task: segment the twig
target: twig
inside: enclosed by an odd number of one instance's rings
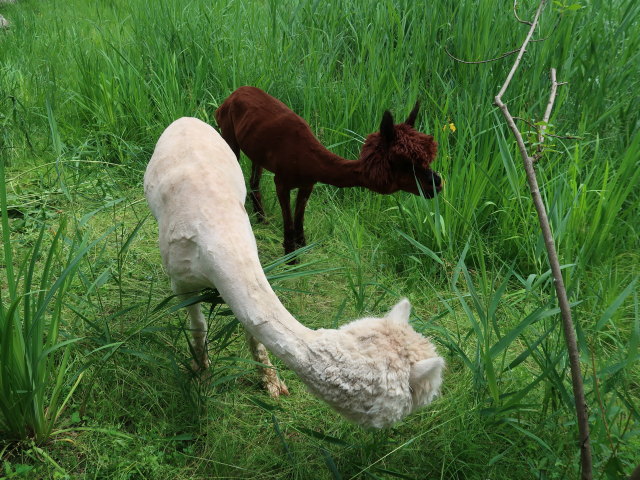
[[[490,59],[478,61],[466,61],[458,58],[452,55],[445,47],[444,50],[447,55],[456,61],[460,63],[467,64],[480,64],[493,62],[518,52],[521,49],[516,49],[505,53],[497,57]]]
[[[580,441],[581,461],[581,479],[586,480],[592,480],[592,464],[587,407],[585,397],[576,335],[571,316],[571,310],[563,280],[562,273],[551,230],[543,201],[540,193],[532,158],[528,152],[521,134],[514,120],[502,98],[511,82],[520,63],[537,25],[546,0],[541,0],[528,33],[521,47],[514,63],[502,87],[495,98],[495,103],[501,110],[509,127],[514,135],[521,154],[534,205],[537,212],[552,272],[561,315],[565,339],[568,351]],[[552,90],[545,115],[548,120],[555,98],[558,84],[555,80],[555,70],[552,70]]]
[[[519,65],[526,50],[526,47],[530,41],[539,20],[540,15],[547,0],[541,0],[540,4],[535,15],[534,20],[524,41],[519,50],[519,53],[514,64],[497,96],[495,98],[496,103],[500,108],[500,104],[504,105],[501,100],[501,99],[509,85]]]
[[[527,21],[520,18],[517,13],[517,0],[514,0],[514,4],[513,8],[515,17],[518,22],[531,26],[532,26],[532,22]],[[533,39],[532,38],[531,43],[544,41],[555,32],[556,29],[559,24],[560,19],[558,19],[558,20],[552,29],[550,34],[546,37],[537,39]]]
[[[547,133],[544,137],[550,137],[559,139],[563,139],[582,140],[585,138],[571,135],[560,135]],[[534,129],[538,131],[540,126],[535,124],[532,122],[522,117],[514,116],[514,120],[519,120],[524,122]],[[562,85],[568,82],[562,82],[557,85]]]
[[[531,43],[540,42],[547,40],[555,31],[557,28],[560,22],[560,18],[559,17],[555,24],[550,33],[546,37],[534,39],[531,40]],[[567,82],[562,82],[565,83]]]
[[[551,68],[550,76],[551,78],[551,87],[549,100],[543,117],[543,122],[538,131],[538,142],[536,154],[533,156],[532,161],[537,162],[542,156],[544,148],[544,133],[547,127],[551,114],[555,100],[558,86],[566,84],[567,82],[558,83],[556,77],[556,68]]]
[[[514,4],[513,8],[515,17],[518,22],[532,26],[532,22],[526,21],[519,18],[517,11],[517,0],[514,0]]]
[[[546,123],[548,122],[550,117],[557,92],[557,88],[559,84],[556,77],[556,69],[551,67],[550,75],[552,84],[550,93],[550,97],[542,120]],[[542,140],[542,131],[541,133],[540,140]],[[563,84],[567,84],[564,81]]]
[[[521,51],[522,47],[506,52],[502,54],[497,57],[485,60],[473,61],[469,61],[460,59],[456,57],[448,51],[445,46],[444,50],[447,55],[454,60],[460,63],[467,64],[481,64],[493,62],[514,54]],[[560,23],[560,19],[558,19],[551,32],[548,36],[542,38],[532,39],[529,40],[529,43],[540,42],[547,40],[555,31]],[[518,16],[516,10],[517,0],[514,0],[514,13],[518,21],[524,24],[532,26],[533,24],[532,22],[521,20]],[[560,84],[567,83],[564,82]]]

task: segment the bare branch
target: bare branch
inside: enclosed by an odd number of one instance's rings
[[[514,0],[514,4],[513,8],[515,17],[518,22],[532,26],[531,25],[533,24],[531,22],[520,19],[517,12],[517,0]]]
[[[532,128],[536,130],[538,130],[538,126],[534,123],[531,121],[521,117],[517,116],[513,116],[514,120],[518,120],[526,123]]]
[[[551,229],[545,207],[540,193],[534,166],[534,159],[529,155],[523,138],[507,106],[502,99],[516,72],[537,25],[546,0],[541,0],[528,33],[521,47],[514,63],[502,87],[494,99],[495,103],[501,110],[509,127],[514,135],[523,160],[524,167],[533,201],[538,217],[554,281],[558,304],[561,312],[562,324],[569,357],[580,442],[581,462],[581,480],[592,480],[592,463],[589,433],[588,413],[586,403],[575,330],[571,316],[571,309],[567,295]],[[545,122],[548,122],[555,99],[558,83],[555,77],[555,69],[552,69],[551,75],[552,81],[551,93],[545,114]],[[538,136],[544,140],[543,129]]]
[[[558,26],[560,22],[560,17],[556,22],[556,23],[549,34],[545,37],[531,40],[531,43],[537,42],[541,42],[546,40],[554,33]]]
[[[544,137],[548,137],[560,139],[582,140],[585,138],[571,135],[561,135],[546,133]],[[525,123],[529,126],[539,132],[540,125],[537,125],[531,121],[521,117],[517,116],[513,116],[514,120],[521,121]],[[560,83],[557,85],[561,85]],[[567,82],[562,82],[565,83]]]
[[[531,39],[539,20],[540,15],[547,0],[541,0],[540,4],[537,10],[531,27],[522,45],[519,50],[519,53],[514,64],[498,94],[495,98],[495,104],[502,109],[501,105],[504,105],[501,100],[513,77],[521,61],[527,46]]]
[[[454,60],[460,63],[467,64],[481,64],[493,62],[514,54],[518,52],[522,51],[522,47],[506,52],[502,54],[497,57],[485,60],[473,61],[469,61],[460,59],[456,57],[448,51],[445,46],[444,50],[447,55]],[[541,42],[547,40],[555,31],[560,23],[560,19],[558,19],[551,32],[548,36],[542,38],[534,39],[529,39],[527,43]],[[522,23],[532,26],[537,22],[539,12],[536,13],[536,18],[534,23],[527,21],[522,20],[518,17],[516,9],[517,4],[517,0],[514,0],[514,13],[517,20]]]
[[[491,59],[478,61],[466,61],[458,58],[452,55],[445,47],[444,50],[447,55],[456,61],[460,63],[469,64],[478,64],[489,63],[503,58],[518,52],[521,49],[516,49],[505,53],[497,57]]]
[[[534,162],[538,160],[542,155],[544,147],[544,134],[548,124],[551,114],[557,93],[557,87],[560,85],[557,81],[555,68],[551,68],[550,76],[551,78],[551,87],[549,100],[543,117],[543,122],[538,131],[538,144],[536,153],[533,158]]]
[[[549,100],[543,117],[543,122],[548,123],[553,107],[555,100],[558,85],[556,73],[556,69],[552,67],[550,71],[551,83],[552,83],[551,88]],[[543,126],[540,133],[540,140],[544,132],[545,126]]]

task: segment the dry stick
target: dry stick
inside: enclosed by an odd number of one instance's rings
[[[496,57],[490,59],[475,61],[469,61],[461,59],[456,57],[448,51],[446,47],[444,47],[444,50],[447,55],[454,60],[460,63],[467,64],[481,64],[493,62],[514,54],[521,51],[522,47],[508,51]],[[546,37],[534,39],[530,39],[529,42],[531,43],[544,41],[550,37],[555,31],[559,24],[559,20],[558,20],[552,30],[550,34]],[[530,22],[521,20],[517,15],[515,11],[516,2],[514,2],[514,12],[518,21],[524,24],[531,25],[533,24]],[[568,82],[562,82],[557,85],[562,85]]]
[[[503,58],[510,55],[517,53],[520,49],[517,49],[504,53],[497,57],[491,59],[476,61],[468,61],[460,59],[454,56],[448,51],[445,46],[444,50],[447,55],[451,58],[460,63],[469,64],[480,64],[493,62]]]
[[[568,350],[580,440],[581,460],[581,479],[586,480],[592,480],[592,462],[589,435],[588,415],[580,366],[580,362],[575,331],[571,317],[571,311],[564,284],[561,270],[545,208],[541,197],[533,164],[533,158],[529,156],[525,144],[512,116],[502,98],[512,79],[519,65],[539,20],[540,15],[547,0],[541,0],[530,29],[513,66],[495,99],[495,103],[505,116],[508,125],[515,137],[522,157],[533,202],[537,212],[552,272],[561,315],[565,339]],[[547,110],[550,114],[555,99],[556,88],[552,88]]]
[[[548,124],[551,114],[557,91],[557,86],[566,84],[567,82],[558,83],[556,79],[556,68],[551,68],[551,88],[550,97],[543,118],[543,122],[538,131],[538,140],[537,151],[532,160],[535,163],[542,155],[543,150],[544,134]]]
[[[531,26],[532,24],[531,22],[523,20],[518,16],[517,9],[517,0],[514,0],[514,4],[513,7],[515,18],[516,18],[518,22]]]
[[[585,138],[571,135],[559,135],[546,133],[546,137],[550,137],[560,139],[565,139],[582,140]],[[539,133],[540,125],[536,125],[532,122],[524,118],[517,116],[513,116],[514,120],[519,120],[525,123],[535,130]],[[568,82],[562,82],[557,85],[562,85]]]

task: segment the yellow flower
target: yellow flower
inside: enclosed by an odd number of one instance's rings
[[[454,123],[452,122],[450,122],[444,125],[442,130],[444,131],[448,128],[447,127],[449,128],[451,132],[455,132],[457,129]]]

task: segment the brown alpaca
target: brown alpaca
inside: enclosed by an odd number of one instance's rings
[[[413,128],[419,107],[418,102],[404,123],[394,125],[390,111],[384,111],[379,131],[368,135],[358,160],[352,161],[339,157],[328,150],[316,139],[307,123],[283,103],[256,87],[245,86],[237,89],[225,100],[215,113],[223,137],[239,159],[241,149],[251,161],[250,193],[254,208],[260,220],[265,220],[259,185],[263,168],[273,172],[276,190],[283,217],[285,254],[305,245],[303,223],[306,204],[316,181],[340,187],[364,187],[382,194],[389,194],[401,190],[431,198],[442,189],[443,183],[439,175],[429,168],[437,153],[437,145],[432,136],[421,133]],[[298,187],[294,218],[291,212],[290,191]]]

